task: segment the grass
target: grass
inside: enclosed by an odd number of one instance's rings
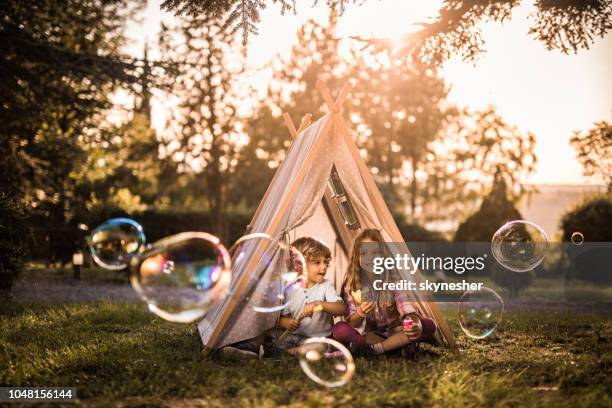
[[[0,386],[76,386],[80,404],[105,406],[120,403],[129,406],[158,406],[196,404],[215,406],[337,406],[358,407],[403,406],[612,406],[612,319],[610,315],[569,315],[558,312],[514,311],[506,314],[497,332],[488,339],[477,341],[466,338],[458,328],[456,316],[450,311],[446,312],[462,351],[458,357],[444,350],[424,345],[416,361],[396,357],[357,359],[357,371],[351,382],[338,390],[323,388],[308,380],[293,357],[255,361],[232,361],[217,357],[201,357],[200,341],[194,326],[167,323],[149,314],[141,304],[116,304],[98,302],[63,305],[28,305],[5,301],[0,304]]]

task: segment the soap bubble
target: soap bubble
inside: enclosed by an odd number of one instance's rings
[[[232,269],[237,276],[246,276],[242,282],[234,282],[233,288],[235,295],[249,303],[253,311],[261,313],[271,313],[280,311],[288,306],[292,291],[304,288],[306,283],[305,277],[306,263],[302,254],[295,248],[266,234],[260,233],[254,233],[241,238],[231,247],[230,252],[232,256]]]
[[[540,227],[533,223],[522,220],[518,220],[507,223],[496,231],[491,242],[491,247],[492,253],[496,260],[503,266],[510,270],[517,272],[526,272],[531,270],[538,266],[543,260],[548,244],[548,239],[546,234]]]
[[[132,260],[131,284],[138,294],[148,305],[150,311],[168,321],[186,323],[192,322],[204,316],[212,304],[225,298],[231,280],[230,259],[227,251],[216,237],[203,232],[186,232],[165,238],[155,243],[143,253]]]
[[[113,270],[120,270],[125,268],[129,265],[131,258],[144,248],[146,240],[142,227],[136,222],[127,218],[115,218],[107,221],[95,229],[87,238],[87,243],[94,260],[98,265],[106,269]]]
[[[501,297],[493,290],[483,286],[482,289],[477,291],[468,291],[464,293],[459,302],[459,310],[460,324],[462,329],[466,335],[474,339],[482,339],[487,337],[493,333],[500,322],[502,318],[504,305]]]
[[[582,245],[582,244],[584,241],[584,237],[582,233],[578,232],[574,232],[571,236],[571,242],[576,245]]]
[[[349,350],[343,345],[335,340],[327,338],[308,338],[302,345],[298,346],[299,363],[303,371],[310,379],[319,384],[328,387],[339,387],[345,385],[352,377],[355,371],[355,366],[353,358]]]

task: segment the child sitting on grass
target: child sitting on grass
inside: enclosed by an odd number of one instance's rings
[[[304,256],[306,262],[305,287],[294,289],[287,293],[289,306],[281,312],[278,327],[285,331],[280,335],[278,330],[273,333],[274,343],[277,348],[292,352],[296,351],[296,347],[310,337],[327,337],[332,334],[333,316],[341,316],[346,312],[342,299],[337,293],[332,283],[324,278],[331,258],[331,251],[326,245],[316,239],[305,237],[294,241],[292,245]]]
[[[288,301],[288,306],[282,311],[276,328],[271,330],[256,337],[227,346],[221,349],[222,354],[232,357],[257,357],[267,335],[272,337],[274,347],[293,353],[297,352],[297,347],[309,337],[328,337],[332,335],[333,321],[333,316],[342,316],[346,312],[342,299],[337,293],[332,283],[324,278],[328,266],[331,259],[331,251],[326,245],[315,239],[308,237],[296,239],[292,244],[304,257],[306,264],[306,271],[297,271],[302,274],[301,278],[306,280],[303,287],[292,286],[285,292],[285,296]]]
[[[384,255],[383,245],[384,241],[380,231],[373,229],[367,229],[358,235],[353,246],[349,266],[343,287],[343,295],[346,305],[346,321],[337,323],[333,329],[333,338],[348,345],[355,354],[381,354],[400,349],[410,344],[428,339],[433,336],[436,329],[435,322],[431,319],[419,316],[411,303],[403,299],[400,292],[389,292],[382,294],[376,293],[366,298],[370,300],[379,297],[376,301],[361,301],[361,292],[368,287],[361,281],[362,277],[366,278],[372,274],[373,259]]]

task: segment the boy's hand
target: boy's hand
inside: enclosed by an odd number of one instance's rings
[[[313,302],[305,304],[302,314],[302,316],[307,317],[311,317],[313,316],[315,312],[322,311],[323,307],[322,302],[318,301],[314,302]]]
[[[414,313],[404,316],[402,320],[408,318],[412,319],[413,323],[411,326],[403,326],[403,330],[406,335],[412,339],[419,338],[422,333],[422,324],[420,319],[418,315]]]
[[[287,317],[281,317],[279,323],[279,325],[281,328],[291,332],[296,330],[299,326],[299,324],[300,324],[298,320]]]

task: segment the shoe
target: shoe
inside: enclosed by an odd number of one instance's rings
[[[248,341],[243,341],[227,346],[220,349],[221,354],[226,357],[243,359],[244,358],[250,358],[252,359],[261,358],[260,354],[260,347],[255,344]]]

